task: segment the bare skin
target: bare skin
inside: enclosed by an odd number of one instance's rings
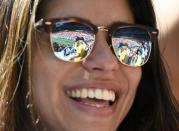
[[[33,57],[32,61],[33,63],[32,67],[33,79],[33,90],[35,102],[42,121],[44,121],[48,129],[54,131],[97,131],[101,130],[106,131],[115,131],[122,121],[128,112],[133,102],[136,93],[137,87],[141,77],[141,67],[134,68],[123,65],[118,61],[108,46],[106,39],[106,34],[100,31],[97,35],[95,48],[92,53],[84,62],[78,63],[70,63],[59,60],[54,56],[50,47],[49,37],[47,33],[42,32],[37,34],[38,41],[33,43]],[[50,18],[79,17],[87,20],[96,25],[111,25],[112,23],[121,21],[128,23],[134,23],[133,17],[126,0],[86,0],[54,0],[44,3],[43,8],[42,17],[47,19]],[[84,104],[80,104],[80,106],[76,103],[66,94],[66,90],[72,89],[74,88],[103,89],[112,90],[118,94],[119,96],[114,105],[104,108],[99,108],[88,106]]]

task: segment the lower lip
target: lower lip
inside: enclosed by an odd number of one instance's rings
[[[106,107],[99,108],[84,104],[83,102],[78,102],[68,97],[70,100],[70,101],[74,107],[78,109],[79,111],[83,112],[89,116],[102,117],[108,117],[112,115],[113,114],[114,114],[116,107],[116,105],[117,101],[114,102],[116,103],[112,103],[114,104]]]

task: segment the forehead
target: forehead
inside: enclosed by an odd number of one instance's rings
[[[118,21],[129,23],[134,23],[133,14],[132,14],[128,4],[127,0],[44,0],[42,5],[41,6],[41,17],[48,19],[51,18],[57,18],[72,17],[76,17],[80,18],[85,19],[92,22],[93,24],[100,25],[109,25],[114,22],[120,22]]]

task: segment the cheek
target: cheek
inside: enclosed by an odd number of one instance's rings
[[[51,101],[48,103],[53,103],[56,98],[58,94],[62,90],[61,85],[65,79],[67,79],[69,73],[73,70],[74,66],[72,65],[70,65],[59,60],[54,56],[51,50],[48,46],[43,46],[41,45],[45,45],[48,43],[40,43],[38,47],[34,49],[33,48],[32,55],[33,53],[32,60],[32,83],[33,89],[35,100],[38,100],[37,104],[38,103],[47,103],[47,101]]]
[[[129,76],[130,82],[129,84],[131,84],[129,86],[135,90],[136,90],[140,81],[142,75],[142,71],[140,67],[136,67],[138,68],[133,69],[133,72],[132,70],[130,74],[129,72]]]
[[[33,93],[34,103],[43,120],[53,125],[55,122],[53,121],[57,121],[56,114],[54,116],[55,111],[57,111],[59,107],[65,107],[65,103],[63,102],[64,98],[63,87],[62,85],[64,81],[68,79],[70,76],[69,74],[73,73],[73,69],[77,67],[72,64],[68,64],[63,62],[59,60],[49,51],[49,52],[43,49],[45,48],[40,48],[40,50],[33,50],[32,65],[32,81]],[[64,109],[60,108],[61,112],[65,112]],[[61,117],[58,118],[61,119]]]
[[[122,86],[122,93],[121,98],[119,102],[120,103],[119,110],[120,108],[119,114],[118,116],[123,119],[127,114],[131,107],[135,98],[136,92],[137,92],[137,88],[141,78],[142,71],[140,67],[138,68],[126,67],[122,67],[122,71],[121,73],[123,78],[121,78],[122,82],[121,80]]]
[[[142,72],[141,67],[124,67],[123,73],[125,78],[126,78],[128,85],[128,90],[131,91],[129,90],[133,91],[137,90],[138,85],[140,81],[142,74]]]
[[[72,65],[70,65],[64,62],[59,60],[55,57],[50,49],[43,49],[47,47],[40,47],[40,48],[33,51],[32,64],[32,78],[33,86],[35,87],[34,89],[38,95],[41,94],[45,93],[48,96],[49,93],[50,95],[58,89],[65,79],[67,79],[68,75],[73,70],[74,66]]]
[[[127,71],[127,76],[126,74],[128,81],[128,87],[126,91],[126,99],[125,97],[127,104],[128,102],[129,107],[131,106],[135,98],[136,93],[137,91],[138,85],[140,81],[142,73],[142,71],[140,67],[136,67],[138,68],[129,68]]]
[[[65,62],[61,61],[55,57],[51,48],[50,42],[48,42],[48,36],[43,34],[39,36],[46,37],[44,38],[40,38],[43,40],[39,41],[38,40],[38,44],[34,44],[34,45],[32,48],[32,70],[33,76],[32,78],[34,79],[35,83],[46,84],[44,83],[52,84],[56,84],[61,81],[65,78],[66,78],[68,73],[73,69],[70,69],[74,67],[73,66],[72,64],[71,66]],[[39,37],[38,39],[40,39]]]
[[[126,98],[125,98],[128,103],[130,103],[127,105],[132,105],[133,101],[134,101],[135,97],[138,87],[138,85],[141,79],[142,73],[142,71],[140,67],[136,67],[138,68],[130,68],[126,69],[126,78],[128,82],[128,87],[125,93],[126,93]]]

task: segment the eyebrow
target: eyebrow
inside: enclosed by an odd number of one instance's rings
[[[97,26],[104,26],[108,28],[114,25],[132,25],[136,23],[132,23],[121,21],[117,21],[110,23],[112,24],[106,25],[101,25],[103,24],[100,25],[94,24],[91,20],[82,18],[80,17],[68,16],[66,17],[61,17],[51,18],[43,19],[43,18],[37,21],[36,24],[40,23],[41,20],[50,21],[50,20],[61,19],[75,19],[88,24],[90,25]]]
[[[58,17],[54,18],[50,18],[44,19],[42,18],[35,23],[35,28],[41,27],[42,26],[44,22],[48,24],[52,22],[50,21],[63,20],[74,19],[75,22],[75,20],[77,21],[81,21],[79,22],[85,23],[91,26],[96,31],[101,30],[99,31],[109,32],[109,33],[114,29],[116,28],[114,27],[121,26],[126,26],[133,25],[136,23],[129,23],[121,21],[116,21],[108,25],[99,25],[95,24],[91,21],[90,20],[79,17],[69,16],[67,17],[61,17],[63,18]]]
[[[94,24],[91,20],[82,18],[80,17],[68,16],[70,17],[64,17],[67,18],[72,18],[77,19],[81,21],[86,23],[90,23],[97,26],[104,26],[109,27],[113,25],[120,24],[126,25],[124,24],[129,25],[130,24],[131,25],[136,23],[131,23],[118,20],[120,21],[117,21],[110,23],[112,24],[106,25],[101,25],[103,24],[100,25]]]

